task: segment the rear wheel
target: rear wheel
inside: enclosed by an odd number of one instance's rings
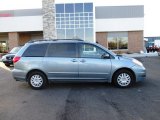
[[[41,72],[37,71],[33,71],[35,72],[31,72],[29,75],[27,81],[28,79],[28,84],[30,85],[32,89],[38,90],[43,88],[47,86],[47,79],[45,75]]]
[[[133,73],[127,70],[120,70],[116,72],[113,78],[113,82],[115,86],[122,88],[130,87],[132,85],[134,85],[132,84],[136,81],[135,80]]]

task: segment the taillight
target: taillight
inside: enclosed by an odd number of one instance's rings
[[[13,59],[13,63],[15,63],[19,61],[21,57],[17,56],[16,55]]]

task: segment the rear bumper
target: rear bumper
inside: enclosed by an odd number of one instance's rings
[[[26,80],[23,78],[15,77],[13,78],[17,81],[21,81],[25,82]]]
[[[12,75],[15,80],[18,81],[26,81],[26,73],[23,71],[15,69],[12,70]]]

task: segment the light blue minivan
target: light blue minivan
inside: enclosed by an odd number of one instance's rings
[[[26,81],[34,89],[40,89],[45,87],[50,81],[57,82],[106,82],[114,83],[115,86],[119,87],[124,88],[128,87],[132,85],[136,82],[144,80],[146,77],[146,72],[145,68],[142,63],[135,59],[117,55],[98,44],[84,41],[80,40],[74,40],[37,40],[26,43],[16,55],[13,60],[14,64],[14,68],[12,72],[14,79],[18,81]]]

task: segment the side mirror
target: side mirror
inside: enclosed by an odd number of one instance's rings
[[[108,54],[103,54],[101,58],[104,59],[110,59],[110,55]]]

